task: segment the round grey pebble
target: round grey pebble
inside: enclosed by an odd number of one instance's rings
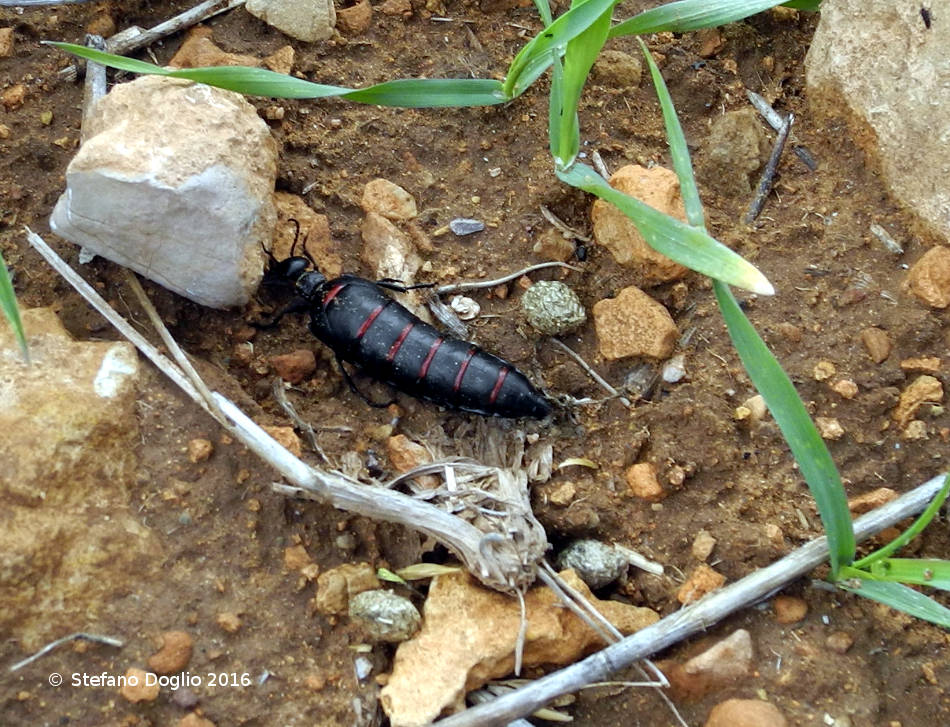
[[[595,540],[584,539],[572,542],[560,554],[557,561],[559,569],[571,568],[592,589],[600,588],[609,584],[621,576],[628,566],[628,559],[611,546]]]
[[[560,281],[540,281],[533,284],[524,294],[521,299],[522,308],[530,325],[541,333],[548,335],[560,335],[570,332],[586,321],[586,313],[579,299],[570,287]]]
[[[349,615],[352,620],[360,623],[370,638],[376,641],[399,642],[407,640],[420,628],[421,616],[410,600],[386,590],[378,589],[361,592],[349,600]]]

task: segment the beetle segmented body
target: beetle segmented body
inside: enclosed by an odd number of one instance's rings
[[[353,364],[369,375],[411,395],[448,407],[484,415],[514,418],[544,418],[552,411],[549,401],[511,364],[482,350],[474,344],[439,332],[388,295],[376,283],[353,275],[327,280],[320,273],[306,269],[305,259],[293,257],[275,265],[270,276],[294,280],[297,295],[308,304],[311,332],[335,352],[339,359]]]

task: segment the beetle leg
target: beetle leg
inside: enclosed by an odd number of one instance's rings
[[[309,310],[310,304],[306,299],[298,296],[293,299],[288,305],[277,313],[270,321],[253,323],[251,325],[255,328],[262,330],[274,328],[279,322],[283,316],[289,313],[295,313]]]
[[[411,290],[435,287],[435,283],[422,283],[410,285],[406,285],[400,280],[387,278],[376,281],[376,286],[397,292],[404,293]]]
[[[366,403],[372,407],[377,408],[385,408],[397,402],[395,398],[385,402],[374,402],[366,395],[358,389],[350,375],[346,369],[341,358],[336,355],[336,361],[347,384],[350,390],[359,397]]]

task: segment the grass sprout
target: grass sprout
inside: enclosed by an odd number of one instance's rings
[[[2,254],[0,254],[0,308],[11,327],[25,361],[30,363],[29,351],[12,282]]]

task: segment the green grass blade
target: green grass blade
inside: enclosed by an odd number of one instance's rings
[[[791,0],[782,4],[786,7],[810,11],[818,11],[822,0]]]
[[[0,308],[3,312],[4,316],[10,324],[25,360],[28,364],[30,360],[27,343],[11,278],[1,253],[0,255]]]
[[[587,0],[572,8],[555,20],[524,46],[510,65],[503,87],[503,93],[507,99],[514,98],[525,90],[530,84],[527,80],[533,81],[552,63],[552,53],[563,53],[569,41],[581,34],[597,21],[605,12],[609,12],[619,0]]]
[[[945,478],[943,485],[928,506],[912,525],[886,545],[854,563],[854,568],[866,568],[876,561],[887,557],[901,548],[923,531],[940,509],[950,493],[950,473]]]
[[[563,65],[561,59],[556,54],[552,53],[552,65],[551,88],[549,94],[549,116],[548,120],[549,138],[549,150],[557,168],[557,160],[561,152],[561,132],[560,115],[564,109],[561,100],[563,93]]]
[[[901,611],[950,629],[950,610],[942,606],[932,599],[902,584],[882,581],[865,580],[858,578],[851,581],[842,581],[835,584],[840,588],[879,602]]]
[[[535,6],[538,11],[542,21],[545,26],[549,26],[553,21],[553,18],[548,0],[533,0]]]
[[[613,27],[610,32],[610,38],[626,35],[640,35],[665,31],[683,32],[722,25],[733,22],[782,4],[780,0],[680,0],[645,11]]]
[[[839,475],[829,452],[811,420],[791,381],[742,311],[728,288],[719,281],[714,281],[714,290],[733,343],[751,380],[763,397],[782,433],[816,502],[829,542],[832,573],[837,574],[840,568],[853,560],[855,549],[854,535],[846,497]]]
[[[700,273],[761,294],[770,295],[774,293],[774,289],[765,277],[753,266],[740,256],[711,237],[704,231],[675,219],[613,188],[589,166],[577,163],[567,170],[555,170],[558,177],[566,183],[595,195],[615,205],[632,220],[643,237],[653,248],[670,258]]]
[[[106,53],[74,44],[49,43],[83,58],[126,71],[185,79],[249,95],[277,98],[312,99],[338,97],[361,103],[409,108],[450,107],[496,105],[504,101],[501,82],[491,79],[399,79],[360,89],[320,84],[260,68],[229,66],[183,69],[167,69],[146,62]]]
[[[611,10],[608,9],[592,24],[583,32],[568,42],[563,60],[563,75],[556,97],[552,86],[552,101],[558,105],[557,119],[559,126],[557,151],[554,155],[556,168],[565,168],[573,164],[579,151],[580,141],[578,115],[577,111],[581,95],[589,73],[607,38],[611,20]],[[577,6],[590,0],[580,0],[573,5]]]
[[[660,104],[664,121],[673,167],[678,178],[687,219],[691,225],[700,228],[705,228],[703,207],[700,199],[687,144],[667,87],[654,60],[645,43],[638,38],[643,53],[646,59]]]
[[[950,590],[950,561],[938,559],[883,558],[872,563],[869,569],[870,579],[934,587],[941,590]]]

